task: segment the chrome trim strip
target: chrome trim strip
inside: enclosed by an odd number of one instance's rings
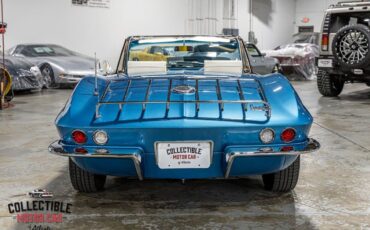
[[[281,67],[295,67],[302,66],[300,64],[280,64]]]
[[[225,178],[228,178],[230,174],[231,170],[233,164],[235,159],[239,157],[248,157],[269,156],[279,156],[290,155],[294,155],[299,156],[297,155],[304,154],[314,152],[320,149],[320,143],[314,139],[310,138],[309,137],[308,143],[305,149],[300,151],[282,152],[234,152],[228,153],[226,154],[226,158],[227,166],[225,174]]]
[[[96,158],[115,158],[126,159],[130,159],[134,162],[136,172],[139,179],[139,180],[143,180],[143,177],[140,165],[141,161],[141,156],[138,154],[114,154],[94,153],[82,154],[70,153],[66,152],[63,148],[59,143],[59,141],[55,141],[49,145],[48,149],[50,153],[61,156],[68,157],[75,157]]]

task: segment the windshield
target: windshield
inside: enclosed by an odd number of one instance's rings
[[[370,26],[370,14],[367,10],[363,12],[353,12],[339,13],[335,13],[331,15],[330,24],[330,33],[335,33],[345,26],[349,25],[362,24],[368,26]]]
[[[203,70],[205,67],[205,63],[212,63],[214,65],[218,63],[221,65],[226,65],[232,63],[242,63],[239,46],[239,42],[234,38],[204,37],[180,37],[156,38],[154,37],[134,40],[130,42],[128,49],[128,68],[130,68],[130,63],[135,62],[159,62],[164,64],[166,71],[177,70]]]
[[[27,45],[29,46],[25,46],[21,53],[22,54],[28,57],[35,57],[54,56],[71,56],[75,54],[71,51],[67,49],[60,46],[54,45]]]
[[[295,35],[294,35],[291,43],[307,43],[314,44],[318,45],[319,39],[319,34],[317,33],[300,33]]]

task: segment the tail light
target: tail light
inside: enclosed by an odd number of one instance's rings
[[[269,128],[266,128],[261,131],[259,135],[260,135],[260,139],[263,143],[268,144],[266,143],[270,143],[274,140],[275,134],[273,130]]]
[[[106,132],[101,130],[99,130],[94,133],[93,138],[94,142],[99,145],[103,145],[107,143],[108,139],[108,136]]]
[[[85,154],[89,152],[84,148],[77,148],[76,147],[75,152],[81,154]]]
[[[281,135],[281,139],[285,142],[287,143],[293,141],[296,135],[296,134],[295,130],[291,128],[288,128],[284,130]]]
[[[75,142],[75,143],[79,144],[83,144],[86,143],[87,139],[87,137],[85,133],[84,132],[79,130],[76,130],[72,132],[72,137]]]
[[[289,152],[294,150],[295,149],[291,146],[285,146],[281,148],[281,151],[284,152]]]
[[[327,34],[322,34],[321,49],[324,51],[328,51],[329,43],[329,35]]]

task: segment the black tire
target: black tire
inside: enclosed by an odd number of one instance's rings
[[[57,85],[55,81],[55,78],[54,73],[52,67],[48,64],[43,64],[40,68],[41,74],[42,72],[43,82],[42,81],[43,86],[41,87],[46,88],[53,88],[57,87]]]
[[[349,25],[342,28],[338,31],[333,39],[332,45],[332,49],[334,58],[337,63],[344,67],[351,68],[363,68],[368,66],[370,61],[370,49],[369,45],[370,41],[370,31],[369,27],[361,24],[354,25]],[[361,58],[358,52],[361,52]],[[358,58],[355,57],[358,55]],[[355,54],[352,56],[350,55]]]
[[[340,79],[340,77],[339,76],[330,74],[325,71],[321,70],[319,70],[317,76],[317,84],[319,92],[324,96],[329,97],[335,97],[339,95],[342,91],[344,86],[344,80]]]
[[[290,166],[285,169],[275,173],[267,174],[266,174],[262,176],[265,189],[269,191],[278,192],[288,192],[294,189],[298,181],[299,176],[300,164],[300,156],[298,156],[298,157]]]
[[[4,96],[4,98],[7,103],[11,102],[14,97],[14,93],[13,88],[11,88],[7,95]]]
[[[75,164],[71,158],[69,158],[69,169],[70,179],[72,184],[74,188],[75,189],[81,192],[90,193],[100,191],[104,189],[105,182],[106,180],[106,176],[104,175],[99,175],[91,173],[82,169]]]

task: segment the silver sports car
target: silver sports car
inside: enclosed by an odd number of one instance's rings
[[[19,44],[8,51],[9,55],[16,56],[20,56],[24,57],[31,62],[39,67],[43,76],[43,86],[46,88],[58,87],[62,84],[75,84],[81,80],[84,76],[94,74],[95,70],[95,59],[75,52],[58,45],[52,44]]]

